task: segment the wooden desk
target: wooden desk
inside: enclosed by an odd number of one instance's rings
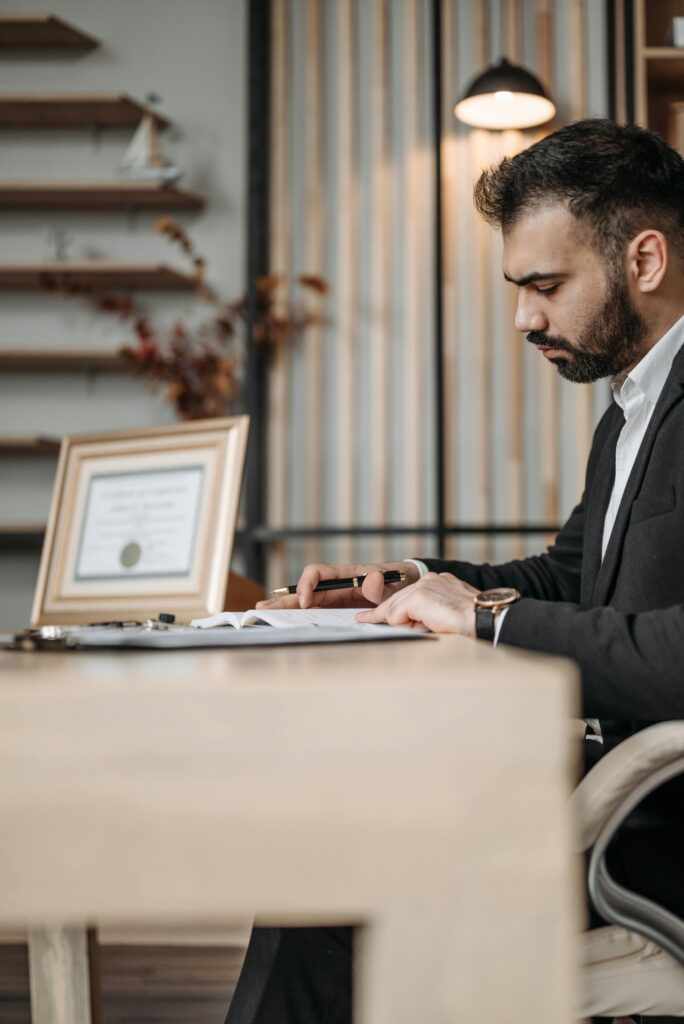
[[[498,650],[457,638],[375,644],[192,652],[0,653],[0,928],[31,924],[32,1017],[37,1024],[85,1024],[89,1019],[82,929],[85,924],[218,923],[245,916],[278,923],[363,922],[355,1017],[361,1024],[443,1024],[471,1020],[555,1024],[572,1020],[573,938],[577,924],[565,796],[570,787],[571,753],[567,720],[573,713],[574,671],[568,663]]]

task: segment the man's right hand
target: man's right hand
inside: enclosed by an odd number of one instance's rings
[[[419,574],[417,567],[409,562],[393,562],[381,564],[349,565],[338,565],[323,563],[306,565],[297,584],[297,594],[285,595],[258,602],[256,608],[356,607],[361,608],[374,607],[402,588],[418,580]],[[353,577],[367,575],[362,587],[314,592],[317,585],[323,580]],[[384,585],[382,571],[395,570],[405,574],[405,581],[395,584]]]

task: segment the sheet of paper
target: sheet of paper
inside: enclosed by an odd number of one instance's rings
[[[257,646],[267,646],[289,644],[307,644],[397,640],[406,639],[435,639],[431,635],[414,630],[387,626],[368,625],[355,631],[346,627],[320,627],[313,629],[309,626],[290,629],[274,629],[270,627],[255,627],[247,629],[197,629],[190,626],[175,627],[168,630],[149,630],[135,627],[117,628],[95,627],[70,629],[67,645],[73,648],[135,648],[170,649]]]

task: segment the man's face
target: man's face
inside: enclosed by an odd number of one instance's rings
[[[647,324],[632,305],[622,267],[608,268],[577,221],[559,202],[525,213],[504,235],[504,276],[519,287],[515,325],[557,368],[562,377],[574,382],[587,383],[628,370],[641,358]]]

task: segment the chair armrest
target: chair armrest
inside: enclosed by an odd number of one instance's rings
[[[684,967],[684,921],[666,909],[617,883],[608,871],[605,856],[609,844],[624,821],[646,796],[684,771],[684,722],[671,722],[655,725],[630,738],[603,758],[581,783],[585,790],[579,808],[587,814],[585,840],[590,833],[595,833],[588,871],[589,895],[597,911],[606,921],[642,935],[667,952]],[[606,762],[612,762],[599,775],[593,786],[587,784]]]
[[[588,850],[596,841],[600,831],[611,816],[636,787],[658,770],[684,757],[684,719],[655,724],[637,733],[621,743],[598,761],[575,789],[570,799],[571,814],[576,824],[578,851]],[[647,789],[634,806],[651,790]]]

